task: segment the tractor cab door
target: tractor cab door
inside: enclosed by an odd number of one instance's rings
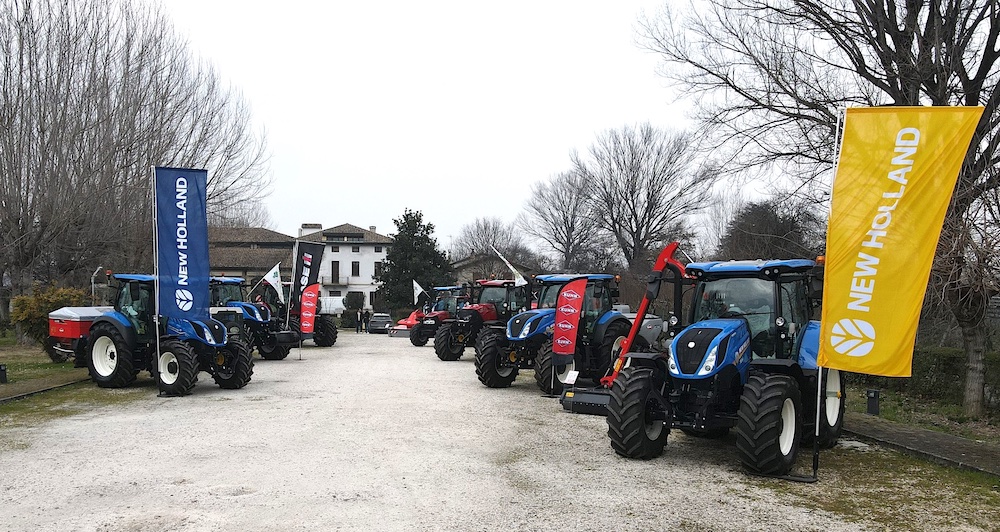
[[[531,294],[527,285],[513,287],[508,290],[507,307],[503,313],[504,322],[514,315],[528,309],[530,304]]]
[[[584,296],[584,302],[581,311],[579,330],[585,340],[593,337],[596,325],[600,317],[607,312],[612,311],[612,292],[605,281],[589,281]]]
[[[807,279],[796,279],[789,282],[783,282],[778,285],[780,306],[779,311],[779,318],[785,323],[778,327],[777,348],[779,358],[797,358],[802,334],[810,319],[812,308],[810,297],[811,286]]]
[[[138,340],[142,341],[154,338],[154,322],[155,302],[152,282],[128,281],[120,290],[116,308],[126,316],[136,331]]]

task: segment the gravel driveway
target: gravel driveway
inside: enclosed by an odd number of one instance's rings
[[[530,374],[522,374],[511,389],[487,389],[475,379],[472,348],[457,362],[439,362],[431,346],[413,347],[407,339],[342,332],[335,347],[294,350],[286,361],[257,361],[252,382],[243,390],[220,390],[204,372],[191,397],[160,399],[147,378],[149,397],[123,406],[100,406],[90,413],[59,419],[7,434],[24,444],[0,453],[0,530],[194,531],[379,530],[859,530],[859,524],[843,522],[833,515],[776,503],[781,497],[759,487],[739,470],[732,441],[696,441],[672,432],[665,456],[646,462],[621,459],[609,448],[604,418],[565,413],[555,399],[541,397]]]

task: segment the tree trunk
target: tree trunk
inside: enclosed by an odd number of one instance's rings
[[[962,330],[963,344],[967,360],[966,378],[963,402],[964,412],[966,416],[977,418],[984,415],[985,363],[985,335],[983,326],[972,326],[968,324],[962,324]]]

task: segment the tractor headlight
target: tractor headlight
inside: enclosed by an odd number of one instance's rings
[[[200,328],[203,339],[209,344],[214,344],[215,342],[214,338],[210,329],[208,326],[200,322],[196,322]]]
[[[669,318],[668,323],[671,326],[676,326],[679,322],[679,321],[678,317],[674,315]]]
[[[717,358],[718,350],[718,346],[714,346],[709,353],[705,360],[703,365],[696,374],[700,376],[708,374],[715,369]]]
[[[554,323],[547,326],[547,327],[545,331],[546,334],[551,336],[554,332]]]
[[[680,375],[671,349],[668,345],[667,350],[668,369],[671,374],[676,375]]]

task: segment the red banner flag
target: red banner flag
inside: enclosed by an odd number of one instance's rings
[[[314,327],[316,315],[317,304],[320,288],[320,284],[314,284],[309,286],[302,292],[301,309],[301,313],[300,332],[304,334],[312,334],[314,331]]]
[[[553,338],[554,365],[561,365],[569,363],[575,353],[582,308],[587,284],[587,278],[581,278],[565,284],[560,291],[557,299]]]

